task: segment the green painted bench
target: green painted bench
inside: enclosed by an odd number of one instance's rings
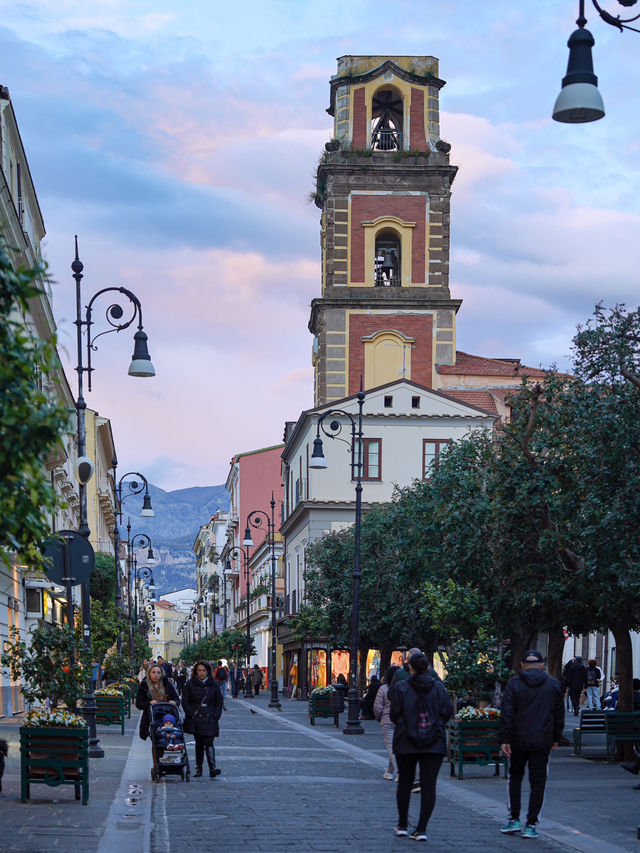
[[[617,744],[623,742],[633,742],[640,741],[640,711],[632,712],[614,712],[606,713],[605,723],[606,727],[607,759],[615,761]]]
[[[579,725],[573,732],[574,755],[581,755],[582,751],[582,739],[585,735],[598,734],[606,734],[606,718],[616,712],[609,712],[584,710],[580,712]]]

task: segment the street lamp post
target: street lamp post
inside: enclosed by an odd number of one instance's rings
[[[269,678],[271,691],[270,708],[280,709],[281,705],[278,698],[277,665],[277,633],[276,592],[276,565],[275,542],[275,499],[273,492],[270,504],[270,516],[264,510],[254,510],[248,515],[246,533],[248,537],[243,544],[253,544],[250,528],[261,529],[265,523],[267,527],[267,537],[269,542],[271,561],[271,648]]]
[[[155,565],[155,560],[150,537],[146,534],[139,533],[131,537],[131,524],[129,517],[127,526],[128,538],[128,612],[129,638],[129,657],[133,667],[134,661],[134,619],[137,619],[136,568],[135,564],[134,551],[137,541],[137,546],[141,548],[147,548],[147,556],[146,560],[149,565]]]
[[[140,494],[144,491],[143,505],[140,517],[154,517],[155,514],[152,507],[149,492],[149,485],[146,477],[138,472],[128,472],[117,480],[117,459],[114,454],[112,462],[114,490],[115,523],[114,538],[114,545],[116,569],[116,579],[115,602],[118,611],[122,610],[122,590],[119,559],[120,545],[120,524],[122,524],[122,503],[129,497]],[[122,648],[122,638],[119,632],[117,640],[117,650],[120,655]],[[126,478],[134,476],[139,479],[125,482]],[[123,484],[128,488],[127,494],[123,495]]]
[[[565,123],[584,123],[597,120],[605,116],[604,104],[597,87],[598,79],[593,70],[592,49],[595,41],[590,31],[586,29],[585,4],[584,0],[579,0],[579,14],[576,22],[579,28],[571,34],[568,43],[570,51],[566,76],[562,79],[562,88],[555,102],[552,117],[557,121]],[[621,32],[625,29],[640,32],[636,27],[629,25],[640,19],[640,13],[625,19],[613,15],[602,8],[596,0],[592,0],[593,5],[602,19],[607,23],[618,28]],[[636,4],[638,0],[618,0],[619,5],[629,8]]]
[[[352,576],[352,615],[350,661],[350,688],[348,694],[348,717],[343,733],[347,735],[356,734],[363,734],[364,730],[359,721],[359,705],[357,675],[357,666],[359,639],[359,594],[361,577],[360,556],[362,507],[363,435],[363,408],[365,393],[362,389],[357,393],[358,409],[357,422],[350,413],[339,409],[332,409],[324,413],[319,419],[317,425],[317,435],[314,441],[312,456],[309,462],[309,467],[318,469],[327,467],[320,432],[333,439],[338,439],[350,445],[351,461],[351,477],[356,479],[355,496],[354,556]],[[351,424],[351,442],[339,437],[343,424],[335,418],[342,418]],[[324,422],[331,418],[328,424]]]
[[[84,396],[84,373],[87,373],[88,389],[91,392],[91,353],[96,349],[95,342],[101,335],[126,329],[137,319],[138,329],[134,336],[134,354],[128,371],[129,375],[143,377],[155,375],[155,370],[151,362],[147,346],[147,336],[143,329],[141,303],[131,291],[125,288],[110,287],[101,289],[91,299],[86,307],[83,319],[81,285],[84,267],[78,256],[78,240],[75,236],[75,257],[71,267],[75,282],[77,345],[77,359],[76,370],[78,378],[76,406],[77,422],[77,443],[78,459],[76,465],[79,483],[79,518],[78,533],[88,539],[91,533],[88,523],[87,496],[87,484],[93,474],[94,463],[86,457],[86,402]],[[124,313],[122,306],[116,302],[109,306],[106,313],[106,319],[111,328],[97,335],[92,336],[92,313],[95,300],[103,294],[115,292],[127,297],[133,308],[132,317],[121,323]],[[98,745],[99,741],[96,732],[96,705],[90,671],[87,677],[87,691],[82,710],[89,729],[89,757],[104,757],[104,752]],[[90,587],[88,579],[82,586],[82,610],[83,636],[87,652],[91,652]],[[86,366],[83,361],[83,333],[86,329]]]
[[[229,550],[229,555],[241,562],[244,558],[244,564],[246,584],[246,641],[247,647],[246,660],[247,676],[245,680],[245,690],[244,697],[250,698],[252,693],[249,675],[250,671],[249,667],[251,643],[250,622],[250,585],[249,562],[249,548],[252,544],[250,531],[245,529],[245,537],[243,541],[244,548],[235,546]]]

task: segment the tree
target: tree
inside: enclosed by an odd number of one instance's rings
[[[220,659],[243,661],[247,661],[247,644],[246,633],[237,629],[226,629],[217,635],[204,637],[194,643],[186,645],[182,650],[179,658],[188,663],[193,663],[198,660],[216,661]],[[249,656],[256,655],[256,650],[253,641],[251,639]]]
[[[32,703],[50,698],[54,707],[62,700],[69,707],[73,706],[76,700],[84,695],[91,661],[83,643],[78,643],[73,630],[67,626],[47,626],[31,630],[28,642],[20,640],[18,629],[12,629],[12,636],[0,658],[2,665],[9,668],[11,678],[21,682],[21,691],[26,700]]]
[[[45,273],[44,267],[14,269],[10,250],[0,234],[0,507],[0,557],[6,565],[11,566],[11,552],[17,554],[20,561],[34,567],[42,566],[42,556],[38,547],[50,533],[49,515],[57,505],[57,495],[46,474],[42,463],[50,450],[60,438],[68,422],[68,412],[43,390],[43,378],[51,376],[59,366],[54,340],[43,341],[30,334],[23,320],[29,309],[29,301],[41,294],[40,280]]]
[[[90,582],[90,594],[92,599],[101,601],[105,605],[115,600],[116,574],[115,556],[97,551],[95,555],[95,569],[91,575]]]
[[[112,600],[105,605],[101,600],[91,598],[91,630],[92,650],[98,662],[102,665],[105,657],[110,648],[116,644],[119,637],[123,637],[127,630],[127,621],[122,611],[118,610]]]

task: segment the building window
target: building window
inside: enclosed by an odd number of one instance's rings
[[[363,439],[362,444],[362,479],[370,481],[381,481],[381,439]]]
[[[430,480],[432,472],[437,465],[439,455],[442,448],[450,443],[451,439],[441,439],[437,440],[429,439],[423,439],[423,479]]]
[[[374,268],[375,272],[375,286],[401,286],[401,245],[400,236],[394,231],[390,229],[384,229],[376,235]]]
[[[413,409],[419,409],[420,407],[420,397],[418,396],[412,396],[411,400],[411,404]]]
[[[393,402],[393,397],[391,396],[385,396],[384,399],[384,407],[387,408],[392,408]]]

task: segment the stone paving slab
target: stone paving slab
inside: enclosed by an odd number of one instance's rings
[[[0,853],[51,853],[58,850],[67,853],[93,853],[97,851],[115,793],[118,787],[138,721],[137,713],[125,722],[125,736],[121,736],[119,726],[106,727],[98,726],[98,737],[106,755],[102,759],[90,759],[89,803],[85,806],[75,800],[73,786],[49,787],[43,784],[31,785],[31,800],[23,805],[20,801],[20,787],[19,718],[3,719],[0,726],[0,736],[9,741],[9,751],[0,799]]]

